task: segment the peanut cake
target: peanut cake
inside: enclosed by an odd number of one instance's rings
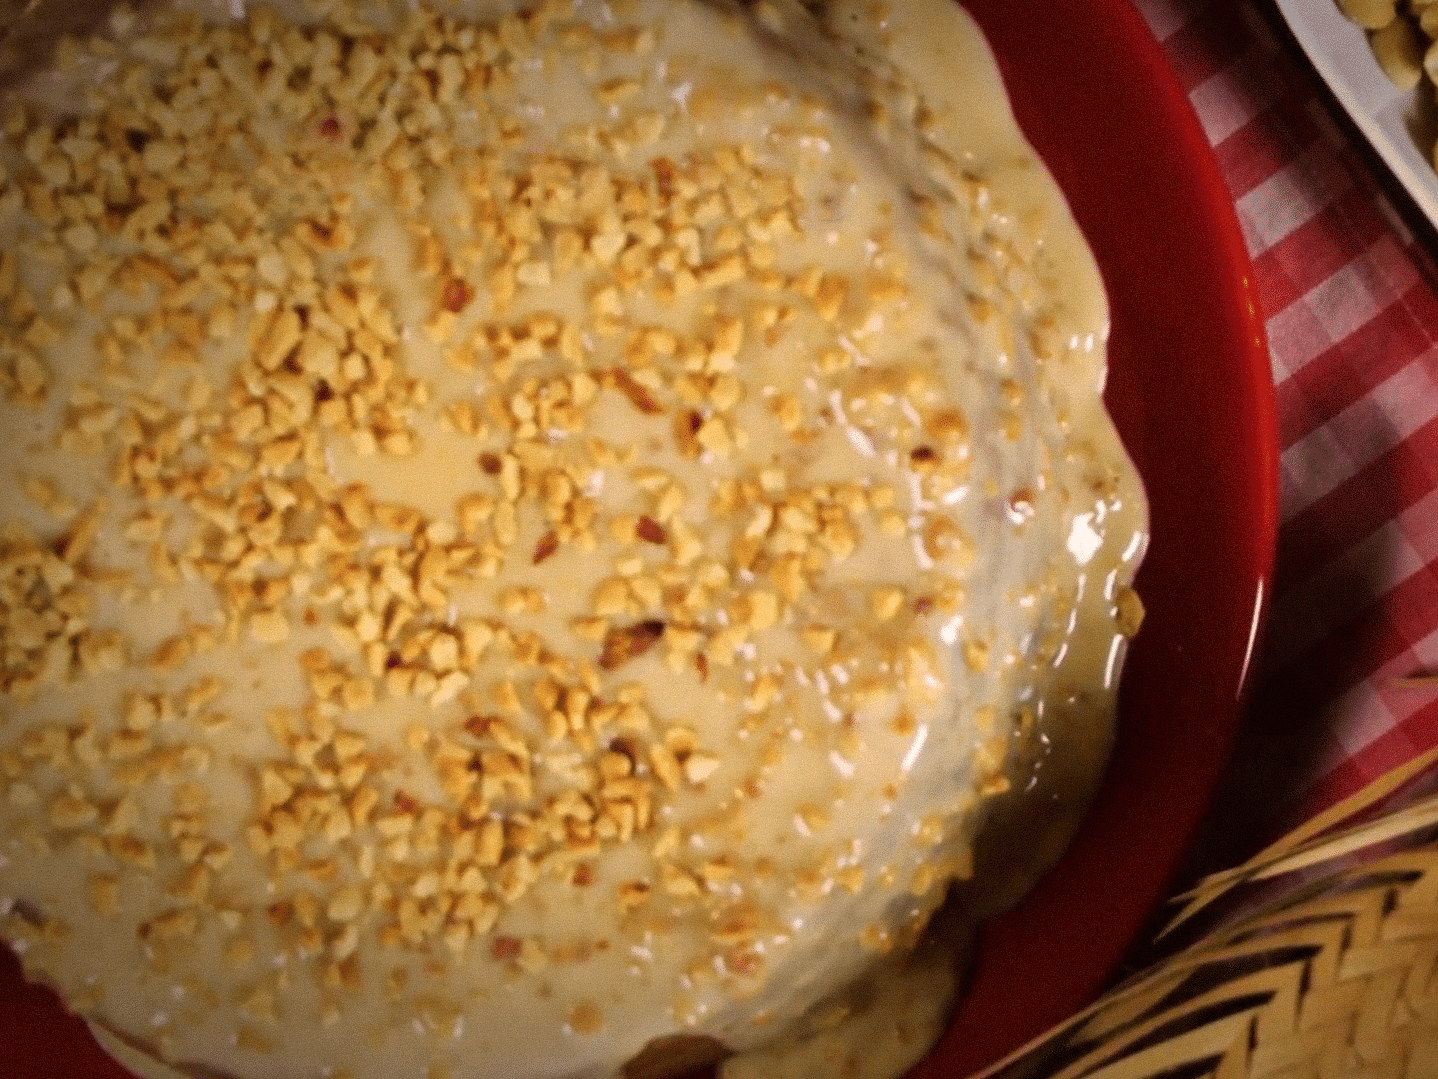
[[[165,1],[110,13],[6,88],[0,157],[0,422],[11,446],[0,479],[0,931],[25,964],[140,1074],[278,1079],[505,1078],[658,1074],[673,1063],[729,1055],[728,1073],[896,1075],[937,1036],[955,989],[952,958],[906,958],[954,881],[974,881],[972,849],[990,807],[1022,789],[1062,834],[1099,772],[1122,648],[1142,610],[1129,586],[1145,541],[1144,496],[1102,405],[1108,313],[1096,268],[1054,184],[1017,132],[979,31],[947,1],[540,0],[423,6],[314,0],[279,8]],[[1045,785],[1050,774],[1082,776],[1068,798]]]

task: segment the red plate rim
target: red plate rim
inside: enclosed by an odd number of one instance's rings
[[[1137,583],[1149,614],[1128,658],[1121,692],[1118,744],[1102,789],[1069,852],[1022,904],[984,928],[965,998],[950,1030],[914,1079],[962,1076],[995,1062],[1075,1013],[1096,995],[1162,897],[1218,781],[1240,719],[1242,695],[1271,579],[1277,532],[1278,440],[1270,361],[1250,263],[1229,190],[1191,104],[1148,25],[1127,0],[965,0],[996,53],[1019,123],[1063,189],[1105,275],[1113,316],[1107,403],[1148,487],[1154,540]]]

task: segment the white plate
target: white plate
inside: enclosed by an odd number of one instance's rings
[[[1401,91],[1383,74],[1368,45],[1366,32],[1345,18],[1334,0],[1276,0],[1277,5],[1303,50],[1350,117],[1425,214],[1438,227],[1438,177],[1430,157],[1431,147],[1421,149],[1412,132],[1420,116],[1419,95],[1432,95],[1431,85],[1425,80],[1416,91]]]

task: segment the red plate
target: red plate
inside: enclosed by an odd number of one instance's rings
[[[1270,364],[1246,253],[1228,190],[1196,117],[1147,26],[1126,0],[966,0],[997,54],[1019,123],[1060,184],[1098,259],[1113,310],[1107,402],[1150,493],[1153,541],[1136,583],[1148,612],[1123,674],[1117,751],[1096,803],[1068,854],[1021,906],[986,927],[969,991],[945,1040],[917,1077],[959,1077],[999,1059],[1081,1008],[1096,994],[1163,893],[1223,768],[1238,720],[1240,694],[1272,565],[1276,534],[1277,442]]]
[[[1124,673],[1118,746],[1104,788],[1069,854],[1019,907],[986,927],[968,996],[939,1050],[917,1073],[925,1079],[962,1076],[1004,1055],[1080,1008],[1096,993],[1161,895],[1220,773],[1238,718],[1238,698],[1272,561],[1276,522],[1276,438],[1268,355],[1232,203],[1201,129],[1148,29],[1126,0],[968,0],[999,59],[1020,123],[1062,186],[1105,274],[1113,316],[1108,404],[1148,486],[1154,539],[1138,583],[1149,613]],[[39,1079],[124,1079],[125,1074],[46,993],[23,985],[13,960],[0,948],[0,1074]]]

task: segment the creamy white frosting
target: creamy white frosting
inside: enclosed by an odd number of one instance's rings
[[[147,13],[22,88],[37,112],[11,126],[0,198],[0,249],[13,253],[0,424],[24,451],[0,476],[0,558],[31,584],[8,617],[0,761],[0,893],[11,905],[3,930],[34,975],[143,1058],[235,1076],[609,1076],[658,1038],[702,1035],[736,1052],[735,1076],[859,1055],[874,1076],[899,1072],[936,1034],[953,967],[939,962],[907,982],[894,966],[968,860],[989,797],[1067,768],[1054,834],[1069,827],[1108,744],[1105,725],[1145,526],[1142,494],[1101,405],[1107,314],[1096,269],[1054,185],[1015,129],[991,58],[970,19],[948,3],[799,5],[579,1],[516,19],[506,3],[360,17],[318,4],[295,12],[307,25],[331,23],[334,51],[269,15],[210,31]],[[882,965],[895,997],[935,1005],[907,1029],[841,995]],[[165,88],[148,110],[120,100],[126,77]],[[34,184],[95,194],[48,208]]]

